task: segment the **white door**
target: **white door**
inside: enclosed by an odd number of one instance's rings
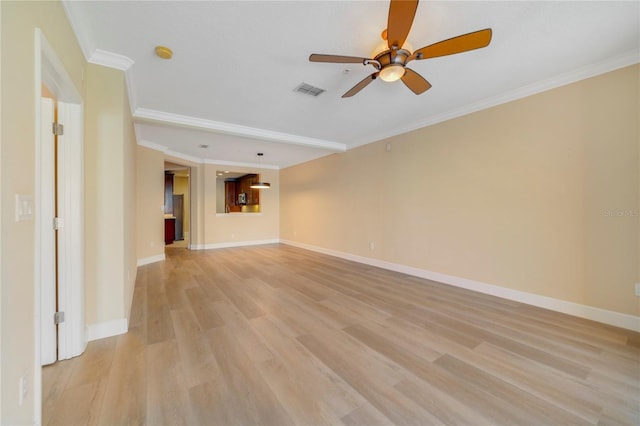
[[[55,139],[52,129],[52,124],[55,120],[55,105],[53,99],[41,98],[41,148],[42,162],[40,166],[40,178],[41,192],[39,209],[40,209],[40,222],[41,236],[40,243],[41,281],[41,365],[51,364],[57,360],[57,332],[54,317],[56,310],[56,248],[54,224],[55,208]]]
[[[45,365],[82,354],[86,345],[86,339],[84,315],[84,301],[83,190],[82,109],[80,105],[61,102],[42,97],[41,110],[40,217],[40,235],[41,285],[41,364]],[[64,126],[58,136],[54,136],[52,124],[56,121]],[[64,319],[56,326],[55,312],[64,313]]]
[[[64,312],[64,321],[58,325],[58,361],[81,355],[87,344],[84,311],[84,225],[83,118],[82,105],[58,101],[57,120],[64,125],[64,132],[57,137],[57,199],[59,223],[57,238],[58,311]]]

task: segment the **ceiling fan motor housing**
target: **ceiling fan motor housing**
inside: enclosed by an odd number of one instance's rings
[[[385,51],[384,51],[375,56],[374,60],[380,63],[381,69],[389,65],[393,64],[397,64],[405,66],[409,57],[411,56],[411,52],[407,50],[403,49],[390,49]]]
[[[410,51],[403,49],[397,49],[393,48],[382,52],[376,56],[374,60],[380,65],[378,76],[383,80],[389,82],[394,82],[405,76],[406,72],[405,66],[411,54]]]

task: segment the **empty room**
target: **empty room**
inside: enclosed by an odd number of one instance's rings
[[[0,200],[0,425],[437,425],[640,425],[640,3],[636,1],[150,1],[4,1],[0,2]]]

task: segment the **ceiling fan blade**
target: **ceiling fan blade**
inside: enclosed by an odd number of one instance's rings
[[[415,51],[408,60],[419,59],[425,59],[443,56],[460,53],[485,47],[490,43],[492,36],[492,30],[489,28],[451,38],[422,48]]]
[[[388,47],[391,48],[395,45],[398,48],[402,48],[411,28],[414,19],[418,4],[418,0],[391,0],[389,11],[387,29],[387,39]]]
[[[365,58],[349,56],[334,55],[318,54],[312,54],[308,57],[310,62],[318,62],[341,63],[359,63],[364,64],[364,62],[369,60],[369,58]]]
[[[402,79],[403,83],[412,91],[417,95],[418,95],[426,91],[432,87],[430,83],[419,74],[409,68],[405,68],[405,73]]]
[[[379,73],[377,72],[376,72],[366,77],[358,83],[343,95],[342,98],[351,97],[358,93],[360,91],[374,80],[376,79]]]

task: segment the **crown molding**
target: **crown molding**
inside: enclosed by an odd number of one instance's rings
[[[99,49],[95,49],[88,59],[88,62],[95,64],[104,66],[124,71],[127,71],[135,62],[126,56],[103,50]]]
[[[640,52],[633,50],[624,54],[562,74],[512,90],[444,113],[432,116],[408,126],[397,128],[387,133],[373,135],[360,139],[349,145],[349,149],[375,142],[449,120],[523,98],[583,80],[635,64],[640,63]]]
[[[142,108],[136,108],[133,115],[135,120],[158,122],[170,125],[180,126],[245,137],[275,142],[292,144],[326,150],[334,152],[345,152],[347,149],[347,145],[342,143],[277,132],[256,128],[209,120]]]

